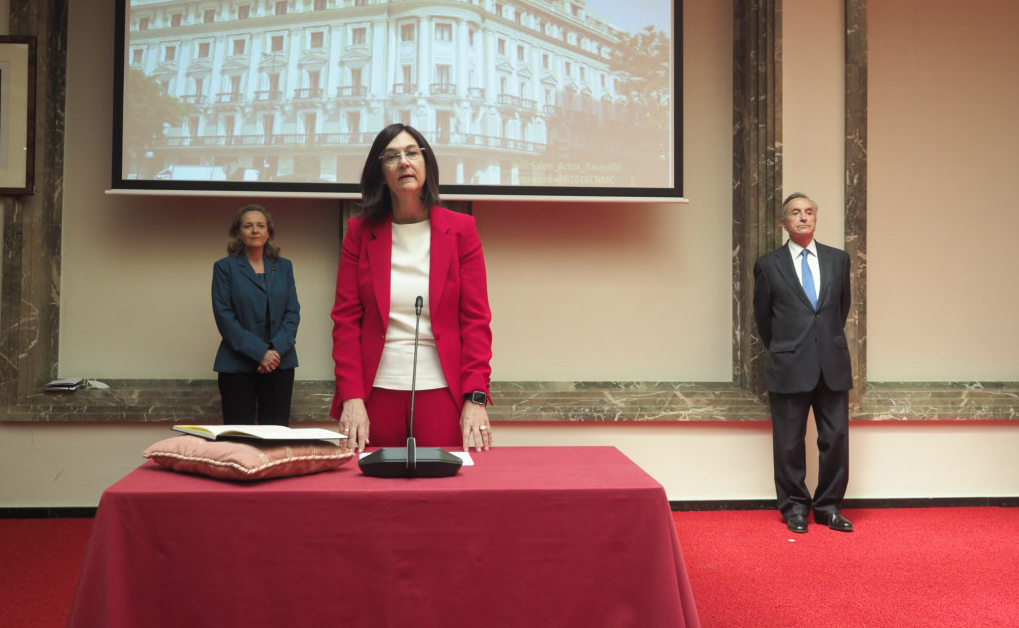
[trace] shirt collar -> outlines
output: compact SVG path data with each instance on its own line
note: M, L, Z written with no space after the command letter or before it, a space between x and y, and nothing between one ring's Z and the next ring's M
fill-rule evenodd
M788 240L788 246L794 258L800 257L804 248L806 248L816 258L817 256L816 239L811 239L811 240L807 247L802 247L792 240Z

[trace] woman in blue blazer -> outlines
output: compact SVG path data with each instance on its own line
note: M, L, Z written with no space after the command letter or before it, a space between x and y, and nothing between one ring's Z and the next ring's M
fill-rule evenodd
M274 242L275 230L270 213L260 206L252 205L240 208L231 224L227 249L229 255L215 263L212 287L212 301L215 320L222 339L214 363L221 395L224 424L271 424L288 425L295 369L298 365L295 343L300 314L292 263L279 256L279 248Z

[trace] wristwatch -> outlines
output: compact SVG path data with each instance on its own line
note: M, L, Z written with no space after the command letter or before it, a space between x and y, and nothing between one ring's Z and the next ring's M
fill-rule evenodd
M464 396L465 401L474 403L480 405L487 405L488 397L486 393L482 391L475 391L470 393L466 393Z

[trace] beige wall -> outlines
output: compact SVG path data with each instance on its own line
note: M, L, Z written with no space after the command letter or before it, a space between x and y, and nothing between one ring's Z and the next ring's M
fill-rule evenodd
M713 0L685 0L685 179L689 206L636 205L477 203L476 212L488 259L496 341L494 367L496 379L728 380L730 376L731 88L731 5ZM100 377L211 377L211 358L217 339L207 304L211 265L222 249L226 222L241 201L107 196L112 78L112 1L71 0L70 55L60 373ZM673 424L641 425L497 425L498 445L615 445L663 483L671 499L763 499L773 497L769 424ZM1018 495L1019 462L1009 453L1019 450L1019 429L1009 424L853 424L850 497ZM841 2L784 1L785 186L809 192L822 205L819 239L837 245L842 238ZM139 464L141 449L168 434L165 425L0 424L0 506L88 506L96 504L103 489ZM304 316L299 337L303 379L329 378L329 306L336 264L338 217L333 202L265 200L276 212L285 253L295 261ZM984 322L1003 329L1012 317L995 309L984 314ZM928 228L954 234L956 222L941 221ZM938 355L934 360L950 372L959 365ZM902 313L887 310L880 315L896 323ZM979 173L969 173L969 187L979 187Z
M1019 227L1019 201L1014 188L1019 167L1019 127L1016 123L1016 104L1019 100L1019 45L1019 4L1009 0L976 0L964 3L901 0L870 3L870 121L868 225L869 251L869 371L872 381L922 380L1019 380L1019 327L1015 324L1019 303L1019 256L1015 247Z

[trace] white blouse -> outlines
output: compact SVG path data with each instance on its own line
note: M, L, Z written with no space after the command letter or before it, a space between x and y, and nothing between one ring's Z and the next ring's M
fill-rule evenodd
M374 386L394 390L410 390L413 366L414 336L416 316L415 301L418 296L423 297L423 307L420 321L416 386L420 391L447 387L432 329L429 310L429 284L431 229L430 220L417 223L392 225L393 240L392 253L390 316L385 345Z

